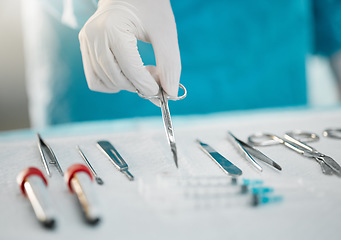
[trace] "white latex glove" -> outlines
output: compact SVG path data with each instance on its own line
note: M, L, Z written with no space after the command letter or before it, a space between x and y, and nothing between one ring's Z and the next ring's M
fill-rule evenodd
M159 92L159 83L169 96L177 96L181 69L181 65L175 21L169 0L100 0L97 11L86 23L80 32L79 37L82 55L85 74L90 89L96 91L114 93L124 89L133 92L137 89L142 93L146 95L154 95ZM151 66L147 67L144 66L137 48L137 39L146 42L152 43L155 55L156 63L156 68Z

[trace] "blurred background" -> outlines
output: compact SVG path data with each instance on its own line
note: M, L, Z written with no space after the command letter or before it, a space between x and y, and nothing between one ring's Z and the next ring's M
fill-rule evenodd
M29 128L30 125L29 120L27 104L27 98L25 82L25 67L21 20L21 7L20 0L0 0L0 31L1 35L0 40L0 125L0 131L6 131L16 129ZM329 106L337 103L336 85L334 81L333 76L325 59L315 56L307 57L307 71L309 94L309 104L312 106Z
M0 40L0 115L0 131L29 127L29 121L27 103L27 98L25 86L25 78L24 55L21 22L21 9L20 0L0 0L0 31L1 35Z

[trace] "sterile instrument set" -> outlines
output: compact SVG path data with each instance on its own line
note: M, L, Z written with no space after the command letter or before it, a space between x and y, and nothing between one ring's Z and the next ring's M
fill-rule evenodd
M248 143L241 140L234 135L229 131L227 131L227 138L239 151L244 157L248 161L259 171L263 171L262 166L255 160L258 159L272 167L277 171L281 171L282 167L270 158L254 147L281 144L301 154L305 157L314 159L320 164L323 174L341 176L341 167L334 159L320 152L306 143L320 140L317 134L297 130L286 133L282 139L274 134L260 133L252 134L248 139ZM75 193L82 209L85 220L91 224L97 224L100 220L100 212L92 184L93 177L100 186L105 182L99 176L79 146L77 146L77 150L87 166L80 164L71 165L64 174L62 169L52 149L43 139L39 134L37 134L38 148L43 166L48 177L52 176L49 165L54 165L57 169L61 176L64 176L65 181L71 193ZM51 228L55 226L55 213L51 205L47 191L48 182L43 173L38 168L30 167L25 169L18 175L17 180L23 194L28 197L34 210L37 219L46 227ZM271 196L273 189L265 186L254 180L248 180L244 179L241 184L237 184L237 179L242 174L242 170L215 150L209 145L197 139L196 141L200 148L227 174L231 177L231 182L229 186L230 191L237 194L250 192L252 197L251 203L254 207L267 202L282 200L281 196ZM169 96L161 89L157 95L153 96L147 96L143 95L137 91L138 95L146 99L159 99L166 133L176 167L178 168L178 160L177 151L173 128L168 104L168 100L180 100L186 97L187 92L184 86L180 84L179 86L185 92L182 96L174 98ZM134 177L128 170L128 165L113 145L109 142L105 140L97 141L98 147L118 170L124 174L130 181L134 181ZM155 185L155 187L164 191L171 191L170 186L177 187L185 182L187 187L194 183L195 185L203 179L199 177L193 181L193 179L176 179L176 184L170 185L164 182L160 185ZM210 194L206 191L202 192L199 188L186 188L186 196L198 197L202 198ZM323 136L337 139L341 139L341 129L327 129L323 132ZM191 194L188 194L188 189L191 189ZM50 161L45 157L49 155ZM224 186L223 191L228 191ZM239 186L238 188L232 186Z
M322 172L327 175L333 174L340 176L341 167L334 159L319 152L314 148L303 142L311 142L319 140L318 135L312 133L300 131L294 131L286 133L283 138L277 136L272 134L258 133L248 137L249 144L235 137L229 130L227 134L228 139L236 146L245 157L259 171L263 170L259 164L253 157L258 159L271 166L278 171L282 170L281 166L252 146L266 146L278 144L282 144L306 157L315 159L321 166ZM83 215L86 221L91 224L99 223L100 217L97 200L92 188L92 181L93 177L100 186L104 183L92 166L79 146L76 148L88 167L82 164L75 164L69 167L65 175L52 149L41 136L37 133L38 147L42 163L48 177L52 176L49 166L49 164L54 165L62 177L63 175L67 185L71 193L75 193L83 211ZM242 170L215 150L209 145L199 140L196 140L202 150L227 174L232 177L231 183L227 195L226 195L227 187L223 191L226 196L249 196L245 193L251 193L251 199L237 197L239 204L247 199L252 206L256 206L270 202L277 202L281 200L281 196L272 196L273 188L262 185L262 181L243 179L242 184L237 185L237 177L242 175ZM38 168L30 167L23 170L17 177L17 181L23 193L30 201L37 218L45 227L52 228L55 224L55 213L51 205L47 191L48 182L43 173ZM134 176L128 171L128 164L118 152L116 148L108 141L102 140L97 142L97 145L119 171L125 174L130 181L134 180ZM210 192L200 190L200 184L198 188L190 188L192 192L185 188L185 196L196 200L196 204L198 204L198 199L205 199L210 196ZM323 135L327 137L339 138L340 134L340 130L329 130L328 133ZM189 183L193 184L193 179L181 180L183 182L187 181L187 188ZM168 186L163 184L161 188L171 190ZM204 178L197 178L196 181L199 182ZM45 157L49 155L50 161ZM227 201L231 204L231 198ZM231 189L234 194L235 195L231 195ZM217 192L213 196L217 197ZM175 141L171 142L175 145Z

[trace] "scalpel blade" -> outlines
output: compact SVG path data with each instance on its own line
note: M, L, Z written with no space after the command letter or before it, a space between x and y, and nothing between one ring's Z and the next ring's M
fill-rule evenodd
M225 173L238 176L242 174L242 170L240 169L224 157L213 149L212 147L207 144L202 142L199 140L197 140L198 143L202 150L211 157L211 159L217 163L218 165Z

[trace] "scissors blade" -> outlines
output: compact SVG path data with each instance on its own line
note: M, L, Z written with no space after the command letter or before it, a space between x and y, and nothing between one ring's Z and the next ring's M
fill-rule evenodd
M171 149L173 156L174 161L177 168L178 168L178 164L177 151L176 144L174 143L175 144L171 144Z
M319 163L323 174L328 175L332 175L334 174L334 170L329 167L323 160L319 158L315 158L315 160Z
M240 169L224 157L213 149L212 147L205 143L204 143L197 139L197 141L199 144L199 145L204 152L209 155L212 160L217 163L218 166L226 173L237 176L242 175L242 170Z
M285 139L289 140L289 141L302 150L303 150L303 155L307 157L312 157L319 161L319 160L322 161L334 171L339 175L341 175L341 168L339 164L332 158L321 153L314 148L294 138L287 133L285 136ZM331 171L323 164L321 165L327 174L329 174L328 171Z
M163 120L166 133L169 145L170 145L171 150L176 167L178 168L178 161L176 144L175 139L174 132L172 124L171 117L168 104L168 100L163 90L161 90L160 97L160 104L162 115Z
M327 165L332 169L340 176L341 176L341 168L339 164L332 158L328 156L322 154L318 159L320 159Z

